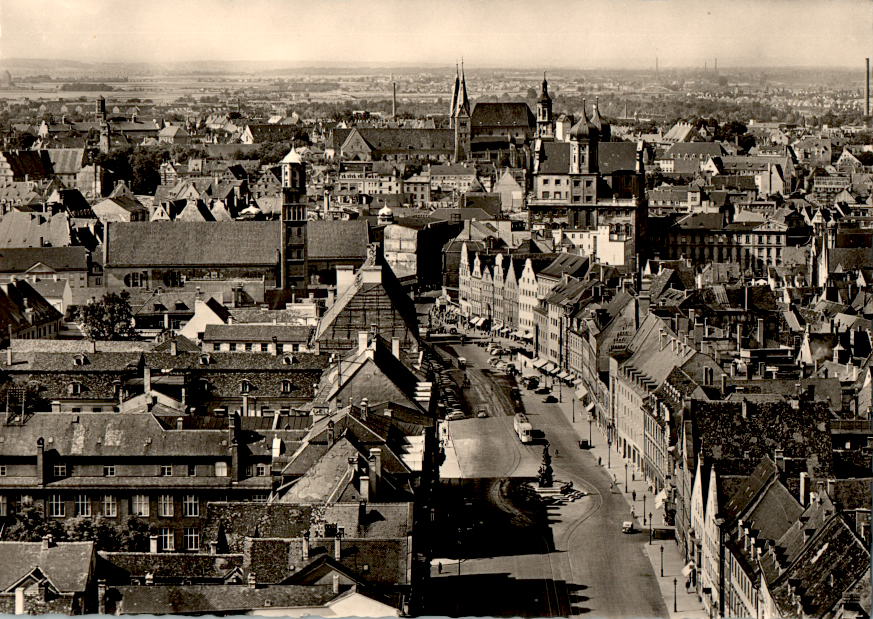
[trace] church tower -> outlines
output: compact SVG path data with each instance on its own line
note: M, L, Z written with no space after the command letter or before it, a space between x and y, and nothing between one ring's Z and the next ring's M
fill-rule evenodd
M599 132L599 140L602 142L607 142L611 141L611 126L601 117L599 109L599 97L596 97L593 115L591 121L597 128Z
M456 106L453 115L454 141L455 145L454 156L454 162L459 162L464 161L470 156L471 132L471 109L466 87L464 70L462 61Z
M305 166L300 156L292 149L281 162L283 202L281 215L280 276L277 287L300 294L304 293L307 287L307 219Z
M552 113L552 100L548 92L548 85L545 74L542 83L540 96L537 103L537 137L542 138L554 138L554 125Z
M596 126L588 119L585 100L583 100L583 106L579 121L570 129L571 158L570 169L570 174L596 174L599 170L597 154L599 137L599 132Z
M456 112L458 100L458 95L460 87L460 75L457 63L456 66L456 77L453 84L452 94L448 117L449 115L449 128L454 129L455 112Z

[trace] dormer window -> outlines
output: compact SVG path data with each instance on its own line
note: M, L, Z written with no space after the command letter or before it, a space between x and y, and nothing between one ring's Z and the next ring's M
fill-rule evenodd
M79 395L83 392L84 388L82 384L78 382L73 382L68 385L68 391L69 395Z
M295 363L296 361L295 357L292 355L285 355L283 359L283 363L286 365L291 365Z
M203 365L209 365L211 358L209 354L201 354L200 357L200 364Z
M252 384L249 380L245 380L240 383L240 392L243 394L247 394L251 392L253 388Z
M292 382L289 380L283 380L282 383L282 393L286 394L291 392L292 390Z
M79 366L85 365L86 361L86 357L82 354L78 354L74 356L74 365Z

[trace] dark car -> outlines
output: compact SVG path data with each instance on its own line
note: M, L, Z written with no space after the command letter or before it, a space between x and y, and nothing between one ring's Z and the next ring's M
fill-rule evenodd
M545 403L554 403L558 402L558 399L553 395L546 395L543 399L544 404Z
M550 394L551 390L547 387L540 387L542 388L537 388L535 391L536 394L543 395Z

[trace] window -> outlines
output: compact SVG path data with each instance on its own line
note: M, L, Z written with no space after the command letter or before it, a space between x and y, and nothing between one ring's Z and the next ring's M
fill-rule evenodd
M281 343L277 343L276 346L276 350L277 354L281 354L283 351L284 345Z
M550 179L546 178L544 178L542 182L544 186L545 185L549 185L550 183Z
M215 467L215 475L219 477L224 477L228 475L228 468L226 462L216 462Z
M7 466L5 465L0 465L0 476L6 476L7 474Z
M65 505L61 496L59 495L51 495L49 499L49 515L53 517L65 517Z
M292 382L289 380L283 380L282 383L282 393L286 394L291 392L292 390Z
M148 517L150 512L148 495L134 495L132 498L132 504L131 511L132 515L139 516Z
M212 350L217 352L221 350L221 344L219 343L213 343L213 347Z
M268 495L264 494L256 494L252 496L252 500L253 502L262 503L266 503L268 498Z
M269 345L265 343L260 344L260 348L261 352L268 352L269 350Z
M116 474L116 467L113 465L103 465L103 477L114 477Z
M83 390L82 384L77 382L73 382L68 385L68 391L69 395L80 395Z
M194 528L184 528L184 541L186 550L196 551L200 549L200 539L199 530Z
M240 392L243 394L248 394L251 390L251 386L252 386L250 382L246 380L245 380L241 382L240 387Z
M91 503L87 495L79 494L81 495L77 495L75 502L75 511L77 516L83 516L88 517L92 515L91 510Z
M103 497L102 508L102 512L105 517L117 517L117 501L115 496L110 495L106 495Z
M253 350L253 344L251 343L246 343L244 346L245 351L248 352L252 352Z
M159 508L158 515L161 517L172 517L174 514L174 510L173 497L170 495L161 495L159 498Z
M161 549L165 551L170 551L174 550L174 533L172 529L168 528L161 528L159 531L159 540Z
M160 470L160 476L167 477L172 476L173 474L172 465L161 465Z
M255 475L260 477L261 476L266 476L267 474L267 468L265 464L257 464L255 468Z
M4 495L0 495L0 517L6 517L8 514L8 508L7 497Z
M233 352L237 350L237 346L236 343L229 343L229 351Z
M56 478L63 478L67 476L67 464L55 464L53 467L53 476Z
M183 515L187 517L195 517L199 516L199 498L195 495L185 495L183 502Z
M196 476L196 465L194 464L188 464L187 467L187 475L190 477Z
M541 197L544 199L549 199L550 197L550 192L546 191L543 191Z

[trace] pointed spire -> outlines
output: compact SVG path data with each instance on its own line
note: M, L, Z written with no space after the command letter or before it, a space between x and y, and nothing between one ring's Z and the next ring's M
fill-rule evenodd
M458 65L456 62L456 78L454 82L452 93L452 98L449 113L449 117L453 118L457 112L458 98L460 86L460 75Z
M459 115L462 113L468 116L470 115L470 105L466 87L464 67L462 56L461 61L461 65L460 86L457 105L457 112Z

